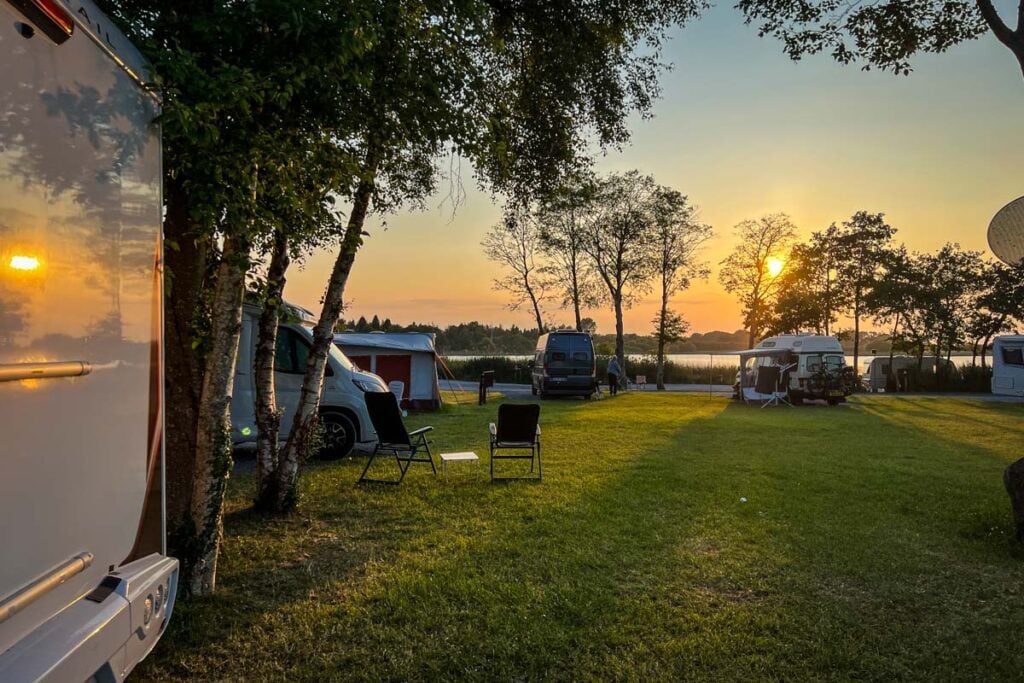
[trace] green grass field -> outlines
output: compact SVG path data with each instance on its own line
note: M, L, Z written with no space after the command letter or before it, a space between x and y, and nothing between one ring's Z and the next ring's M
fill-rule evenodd
M178 606L168 633L136 674L136 680L625 679L1015 679L1024 669L1024 552L1015 542L1001 473L1024 444L1024 406L943 399L860 399L849 406L762 410L708 397L646 394L596 402L556 401L543 403L544 483L491 484L487 479L487 428L497 405L457 407L409 419L409 425L434 424L434 452L474 449L482 456L480 480L470 466L452 468L450 484L418 464L400 487L356 488L362 460L312 465L304 474L302 512L285 520L264 520L247 511L253 480L239 475L232 481L217 596Z

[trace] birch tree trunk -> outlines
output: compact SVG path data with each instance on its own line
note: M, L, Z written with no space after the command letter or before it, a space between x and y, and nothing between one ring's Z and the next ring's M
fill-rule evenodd
M194 474L190 512L195 531L194 562L190 574L190 590L193 595L208 595L215 591L217 562L223 530L223 503L227 480L232 466L229 409L240 332L245 279L249 263L249 249L246 239L229 235L225 239L211 303L211 345L207 356L197 419L197 436Z
M371 152L364 167L363 179L357 188L348 222L326 291L320 317L313 331L313 338L298 404L289 436L283 451L279 453L279 461L275 477L276 497L274 509L279 512L289 512L298 504L297 487L300 464L310 447L316 424L328 353L333 342L334 327L342 311L344 290L357 252L362 244L363 228L374 191L378 160Z
M255 417L257 428L256 472L257 486L254 506L257 510L270 511L274 509L276 498L276 479L274 475L278 466L280 415L276 402L276 392L274 371L276 344L287 269L290 263L288 237L281 231L276 231L268 270L266 295L258 325L258 337L254 359L255 404Z
M626 368L624 354L624 330L623 315L622 292L620 288L614 295L614 307L616 319L615 327L616 333L615 353L619 360L622 375L626 375Z
M662 391L666 390L664 379L665 353L666 339L666 318L668 310L669 288L669 283L665 275L667 271L663 263L662 278L662 292L660 309L658 331L658 342L656 376L656 386L657 390Z

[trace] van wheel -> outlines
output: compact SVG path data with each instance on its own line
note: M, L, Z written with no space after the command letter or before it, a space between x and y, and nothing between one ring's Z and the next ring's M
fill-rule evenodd
M840 403L839 399L835 398L828 398L827 402L829 406L836 406Z
M351 419L342 413L332 412L325 412L320 415L319 425L321 430L322 445L317 454L318 458L324 460L335 460L349 455L354 448L356 437L356 429Z

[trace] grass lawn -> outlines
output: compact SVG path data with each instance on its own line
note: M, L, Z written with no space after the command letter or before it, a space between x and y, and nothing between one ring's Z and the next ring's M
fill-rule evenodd
M762 410L702 396L633 394L601 402L543 402L544 483L491 484L487 479L487 426L497 406L463 406L409 418L410 427L433 423L434 452L473 449L482 456L480 480L469 466L453 467L449 484L417 464L400 487L355 488L362 460L312 465L304 475L301 513L285 520L265 520L246 511L253 483L248 475L232 479L217 596L178 605L167 635L136 673L136 680L255 679L311 680L448 679L1021 679L1024 663L1024 552L1015 542L1001 473L1024 444L1024 406L943 399L859 399L849 406Z

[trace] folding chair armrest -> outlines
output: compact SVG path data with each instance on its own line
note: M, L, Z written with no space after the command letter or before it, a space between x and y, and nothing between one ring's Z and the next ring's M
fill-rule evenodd
M418 436L424 434L433 430L433 426L426 426L408 433L410 437Z
M492 422L492 423L489 424L489 434L490 434L492 438L497 436L497 429L496 424Z
M536 428L536 435L538 435L538 437L541 433L541 428L539 423Z

